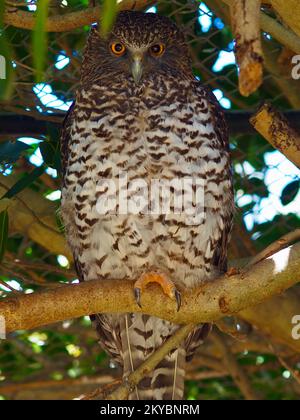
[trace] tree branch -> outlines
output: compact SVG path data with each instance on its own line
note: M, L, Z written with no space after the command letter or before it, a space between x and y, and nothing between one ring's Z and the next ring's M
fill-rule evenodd
M133 372L126 379L120 386L107 397L107 400L122 400L127 399L130 393L134 391L135 388L143 378L147 376L151 372L152 372L162 359L169 353L174 349L178 347L181 342L186 338L188 334L194 330L196 325L194 324L188 324L180 328L158 349L144 362Z
M287 120L269 104L265 103L253 117L251 117L250 121L253 126L271 145L282 153L293 163L300 168L300 136L289 124Z
M297 229L293 231L288 233L289 234L284 235L267 247L253 258L252 259L248 265L247 268L258 263L259 262L265 259L279 251L287 247L287 246L300 240L300 229Z
M300 371L299 369L295 369L292 365L279 354L277 350L272 343L270 343L270 347L274 355L276 355L277 358L281 365L291 373L296 382L300 385Z
M300 38L296 34L268 15L262 12L261 13L260 17L261 19L261 27L263 31L268 33L283 45L284 45L296 53L300 54Z
M100 20L101 6L91 8L91 7L79 11L62 14L59 15L49 16L45 28L47 32L63 32L70 31L85 25L89 25ZM4 14L4 23L22 29L33 30L35 26L35 13L25 11L14 8L7 8ZM134 0L124 0L118 4L118 10L138 9L142 9L146 7L149 7L155 3L154 1L140 0L132 1Z
M230 7L231 15L231 20L233 32L236 42L235 54L240 71L239 72L239 89L241 94L246 97L252 94L259 88L263 81L263 57L261 41L260 20L260 12L261 0L254 0L246 2L243 2L239 0L233 0Z
M266 69L272 76L274 81L279 88L281 92L283 92L290 104L296 109L300 109L300 99L299 88L297 81L290 79L292 78L287 79L283 77L278 68L278 55L272 46L276 47L277 43L272 43L270 47L271 40L267 42L263 40L264 65ZM261 29L266 32L272 35L272 37L290 49L290 50L300 54L300 39L296 34L285 27L274 19L270 17L263 12L261 12ZM207 0L209 6L218 14L220 9L224 21L229 24L229 6L232 5L234 0Z
M2 137L6 140L7 138L16 137L32 136L33 137L47 134L47 122L59 129L64 118L65 114L58 113L54 113L49 116L42 114L31 116L22 115L13 113L9 114L0 114L0 125L1 129L0 136L0 142ZM256 133L254 129L248 121L256 110L241 111L239 110L225 110L225 114L229 127L230 136L236 136L242 134L250 134L252 135ZM300 112L295 110L288 110L283 112L283 115L291 122L293 126L300 131Z
M300 40L298 36L293 32L285 27L274 19L269 16L266 13L262 12L260 14L260 19L261 29L265 32L269 33L273 37L282 44L286 46L296 53L300 54ZM227 6L232 6L235 0L222 0ZM288 8L285 2L284 4L284 8Z
M226 369L230 374L238 387L240 389L246 400L260 400L260 398L253 389L247 375L242 366L239 365L235 357L232 353L230 348L225 340L221 334L215 332L213 335L213 338L219 347L221 351L223 358L223 362Z
M240 317L256 327L259 331L264 333L272 339L286 345L291 349L298 353L300 352L300 340L294 340L291 333L293 325L291 321L295 314L300 314L300 310L299 297L294 290L287 290L285 293L279 296L275 296L269 301L260 304L253 307L242 310L239 314ZM299 272L296 277L299 282Z
M235 314L246 308L259 304L274 295L282 292L299 281L300 263L300 242L279 252L249 269L231 277L225 275L212 282L208 282L192 290L182 291L182 306L179 312L176 311L176 304L157 291L157 285L150 286L142 297L142 311L135 302L132 289L133 285L132 281L122 280L99 281L97 280L65 286L49 290L0 300L0 314L5 318L7 332L30 329L56 322L95 313L117 313L140 312L166 319L177 324L190 323L213 322L227 315ZM295 348L300 346L300 342L295 342Z
M8 209L10 224L10 231L20 232L48 250L57 255L63 254L72 261L72 256L63 236L59 231L55 219L55 215L57 210L56 205L39 194L39 193L27 188L14 197L8 204ZM19 178L14 175L6 176L0 175L0 196L3 196L16 182Z
M295 33L300 37L300 5L299 0L284 0L286 1L278 0L270 0L272 6L288 26L292 28Z

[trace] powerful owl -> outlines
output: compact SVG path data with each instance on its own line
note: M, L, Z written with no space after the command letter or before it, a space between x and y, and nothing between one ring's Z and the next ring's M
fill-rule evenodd
M134 291L138 303L142 304L142 291L150 281L159 283L166 294L180 305L180 290L193 287L215 277L226 269L227 246L232 225L233 195L227 129L223 114L213 94L193 76L189 52L182 33L172 21L156 14L131 11L124 11L119 14L109 35L102 39L96 26L92 28L84 51L80 83L73 103L64 122L62 133L63 184L62 189L62 215L69 244L72 250L79 279L84 282L93 279L131 279L136 281ZM99 336L100 343L110 356L123 367L124 378L133 371L179 327L166 321L139 313L122 314L96 314L91 317ZM198 326L179 348L171 352L157 367L129 396L133 399L179 399L183 398L185 365L209 331L209 325ZM159 189L161 194L149 193Z

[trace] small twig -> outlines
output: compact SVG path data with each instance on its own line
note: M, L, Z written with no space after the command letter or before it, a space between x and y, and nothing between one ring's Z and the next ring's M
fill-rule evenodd
M112 382L101 387L96 389L93 391L78 398L80 400L103 400L107 399L108 395L117 389L116 388L123 382L119 379Z
M293 243L294 243L300 239L300 229L297 229L283 236L271 244L253 258L246 266L248 268L271 256L277 252L285 248Z
M232 377L234 381L244 396L246 400L260 400L260 398L257 394L253 389L246 373L242 367L238 363L235 357L232 353L230 348L224 338L220 333L215 332L212 337L219 347L222 353L224 365Z
M157 350L144 362L132 373L124 380L121 386L120 386L107 397L107 400L123 400L127 399L129 395L135 388L143 378L147 376L151 372L152 372L162 359L171 351L179 346L180 343L185 339L187 335L195 329L196 325L192 324L187 325L179 328L173 336L172 336Z
M57 388L64 387L66 388L78 386L93 385L95 386L100 385L105 385L115 379L110 375L105 374L97 377L93 376L89 377L85 376L74 379L69 378L60 380L37 380L29 382L24 382L12 383L4 384L0 386L0 392L2 395L14 393L25 390L40 390L50 388ZM53 372L55 366L51 365L51 371ZM45 361L41 360L41 362L44 366Z
M252 326L244 321L243 320L239 320L235 317L230 317L230 321L229 323L228 318L224 318L216 322L215 323L216 327L222 332L225 334L229 335L235 339L241 341L245 341L252 330ZM240 331L239 327L242 323L244 328L243 327Z
M271 343L269 343L269 345L272 351L276 356L281 365L290 372L293 377L298 384L300 385L300 371L291 366L289 362L282 357L275 348L273 344Z
M43 272L59 274L65 276L65 277L73 279L77 277L77 275L74 271L70 269L66 269L54 266L55 265L45 264L47 263L30 262L19 258L15 258L13 254L6 252L6 256L5 263L7 264L11 267L17 267L23 269L28 269L36 271L41 271Z
M10 290L13 293L18 293L19 291L11 286L1 279L0 280L0 285L1 285L6 288Z
M66 32L99 21L101 9L99 5L95 7L90 7L77 11L57 15L49 16L44 29L48 32ZM18 9L9 9L8 7L4 14L4 23L18 28L34 30L36 17L34 13ZM128 0L124 0L118 3L118 10L126 10L131 9L133 6L137 9L142 9L146 7L149 7L155 3L155 1L137 0L138 1Z
M20 196L21 195L16 195L15 194L14 199L19 201L28 211L36 221L39 224L43 227L53 232L54 233L58 233L58 231L42 221L39 217L27 204ZM0 187L4 188L8 192L10 188L0 181Z

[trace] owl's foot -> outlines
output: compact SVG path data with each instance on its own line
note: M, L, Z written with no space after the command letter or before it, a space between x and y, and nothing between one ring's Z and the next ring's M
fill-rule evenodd
M176 300L177 306L177 311L179 311L181 304L181 294L176 288L173 282L167 278L164 274L153 272L143 274L135 283L134 286L134 293L137 304L141 307L141 295L143 291L149 283L158 283L161 287L166 295L170 297L171 299Z

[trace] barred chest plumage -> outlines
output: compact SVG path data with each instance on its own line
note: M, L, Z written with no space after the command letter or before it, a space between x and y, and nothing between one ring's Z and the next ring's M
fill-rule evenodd
M71 247L79 261L85 280L100 278L126 278L135 279L144 272L153 269L158 269L167 273L179 287L193 286L214 274L212 266L213 255L227 219L232 210L232 195L228 152L218 137L213 122L206 91L195 82L172 80L165 82L161 77L138 87L126 80L128 88L124 89L124 80L112 83L109 93L106 86L95 85L86 91L82 88L77 95L68 154L68 162L63 191L62 214ZM116 195L122 188L139 179L145 180L149 188L152 179L167 180L189 178L201 179L204 190L204 217L196 224L187 223L186 214L125 214L121 214L117 205L117 214L99 212L99 201L108 190L104 181L109 179L118 180L120 175L127 177L122 187L116 182Z

